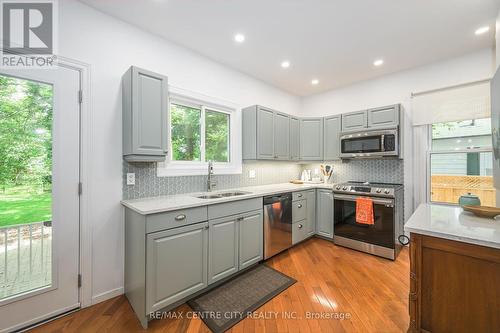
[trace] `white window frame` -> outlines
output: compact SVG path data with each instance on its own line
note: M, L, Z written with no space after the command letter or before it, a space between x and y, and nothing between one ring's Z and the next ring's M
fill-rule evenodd
M427 192L427 202L432 204L449 205L454 206L458 206L458 203L452 203L436 201L432 201L432 180L431 182L432 174L432 159L431 161L432 155L444 154L467 153L482 153L493 152L493 148L484 148L486 147L478 148L465 149L453 150L442 150L432 151L432 125L434 124L429 124L427 129L428 133L428 144L427 159L426 163L427 167ZM453 122L452 120L448 122Z
M234 103L175 87L169 86L169 104L168 120L169 124L168 141L169 150L165 162L159 162L157 166L157 176L162 177L183 176L206 175L208 171L208 162L204 161L205 157L205 111L208 110L229 114L229 162L214 162L214 173L222 175L233 174L242 174L241 131L241 108ZM201 145L200 149L201 155L201 161L176 161L172 160L172 153L170 127L170 105L171 103L189 106L201 109Z

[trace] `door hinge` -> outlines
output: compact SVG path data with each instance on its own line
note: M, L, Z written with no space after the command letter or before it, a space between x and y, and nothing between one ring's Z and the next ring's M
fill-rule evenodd
M78 287L79 289L82 285L82 278L81 274L78 274Z
M78 98L80 105L83 101L83 92L84 91L80 90L78 92Z
M82 195L83 190L83 186L81 182L79 182L78 185L78 195Z

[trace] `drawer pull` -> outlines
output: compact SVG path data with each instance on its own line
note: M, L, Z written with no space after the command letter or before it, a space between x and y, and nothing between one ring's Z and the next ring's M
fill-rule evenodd
M301 225L300 223L298 226L299 229L302 229L303 227L302 223Z
M238 216L237 221L241 221L245 218L242 217L239 217Z
M207 225L203 228L206 230L209 229L209 225Z
M302 208L302 204L298 204L298 208Z
M297 196L297 197L301 198L303 195L299 193Z
M175 217L176 222L177 221L181 221L186 219L186 215L185 214L181 214Z

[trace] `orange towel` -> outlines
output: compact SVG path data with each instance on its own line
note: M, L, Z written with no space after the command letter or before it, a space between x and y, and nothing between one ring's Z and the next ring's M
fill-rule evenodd
M374 218L373 203L372 199L364 197L358 197L360 198L356 198L356 222L362 224L373 225L374 223Z

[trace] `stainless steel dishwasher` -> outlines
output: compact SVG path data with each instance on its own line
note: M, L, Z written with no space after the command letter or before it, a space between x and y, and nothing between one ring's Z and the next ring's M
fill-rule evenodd
M291 247L292 245L292 193L284 193L271 196L264 197L264 259L267 259Z

